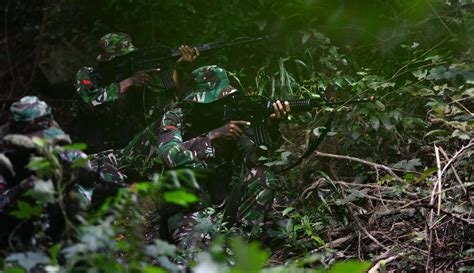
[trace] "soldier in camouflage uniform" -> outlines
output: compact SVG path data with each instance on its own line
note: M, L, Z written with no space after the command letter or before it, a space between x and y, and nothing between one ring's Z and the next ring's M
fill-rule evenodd
M65 134L52 115L51 108L43 101L34 96L27 96L11 104L9 121L3 128L0 144L0 222L4 223L0 229L0 241L6 242L2 236L8 236L12 229L18 225L21 221L11 216L7 213L15 207L16 200L25 192L33 188L37 181L44 177L27 166L33 156L49 158L49 150L45 147L55 147L52 151L57 157L62 168L61 181L75 180L73 184L68 184L64 192L64 199L67 205L66 211L72 215L79 210L87 209L91 203L91 191L85 188L94 188L94 183L101 180L98 171L93 169L86 154L78 150L70 149L63 149L62 145L71 143L69 136ZM51 236L59 235L56 229L61 227L61 220L51 216ZM23 225L26 227L19 234L27 239L33 231L31 225ZM57 207L48 207L48 214L53 211L57 211ZM35 137L47 142L42 145L34 139ZM83 162L80 167L72 167L77 162Z
M176 84L167 91L163 86L159 69L146 71L140 71L130 77L117 82L101 82L93 76L95 68L89 67L84 67L79 70L76 75L75 87L77 92L77 99L74 106L74 114L76 118L76 126L74 134L78 136L78 141L86 142L90 148L89 151L97 151L109 148L124 147L132 137L146 126L149 120L159 119L164 112L169 109L176 98L176 94L181 88L178 78L187 68L185 64L193 61L199 56L199 52L186 46L180 46L182 56L177 60L176 69L171 73L166 73ZM131 41L130 36L124 33L108 33L98 41L103 51L97 58L99 68L113 65L118 63L136 50Z
M192 71L193 89L190 94L185 97L179 107L165 113L162 120L158 140L158 147L159 157L165 167L169 169L177 168L210 169L215 170L209 179L201 184L209 192L211 199L218 202L223 200L227 201L226 212L233 218L250 227L257 233L263 223L266 212L273 201L273 189L277 179L268 168L258 163L257 148L252 139L242 132L251 124L246 121L231 121L227 124L202 135L192 136L188 134L193 125L185 122L188 106L197 103L209 103L239 91L231 86L225 70L216 66L204 66ZM187 214L178 219L173 216L174 223L170 223L171 236L185 247L196 243L186 241L194 237L190 233L197 221L193 220L193 214ZM275 128L281 118L285 118L290 109L288 102L282 103L278 101L273 106L275 110L271 117L269 132L279 132ZM239 162L243 162L245 169L245 175L242 182L232 186L233 197L231 201L228 195L230 191L229 185L232 178L232 170L239 168ZM206 237L199 234L198 239ZM232 208L236 204L240 205L236 208ZM181 222L176 225L176 220Z
M0 174L0 193L5 192L29 177L36 174L26 167L32 155L41 155L40 149L31 139L34 137L41 138L47 141L49 145L56 146L58 153L57 155L63 167L63 172L72 174L71 165L77 160L84 161L84 165L74 174L81 184L92 188L95 182L109 182L122 184L124 178L112 164L104 164L100 167L92 165L86 154L78 150L61 149L60 146L71 143L69 136L65 133L54 119L50 107L43 101L34 96L27 96L13 103L10 108L10 121L4 126L4 130L0 144L0 152L2 156L3 162ZM79 184L75 184L74 188L80 195L83 205L88 206L91 201L91 190L87 190Z

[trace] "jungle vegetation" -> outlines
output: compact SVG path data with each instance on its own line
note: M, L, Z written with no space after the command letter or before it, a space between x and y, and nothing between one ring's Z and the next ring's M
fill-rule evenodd
M47 188L32 204L19 203L16 213L21 220L34 222L37 232L29 245L0 250L3 272L186 272L186 268L197 273L301 272L474 271L474 166L473 162L474 90L474 2L466 0L395 0L391 1L297 0L286 1L262 0L195 1L111 0L102 1L48 0L33 1L3 0L0 75L2 107L1 121L5 122L9 103L25 95L36 94L52 105L56 118L67 132L70 121L68 111L74 96L73 77L78 68L93 61L98 50L97 41L103 34L114 31L128 32L138 48L159 43L172 46L268 35L272 38L262 44L222 50L200 56L198 64L218 64L230 71L235 85L248 94L256 94L274 98L307 98L322 97L332 101L348 101L376 96L376 103L322 107L305 114L292 116L282 127L283 146L260 159L273 168L284 166L299 158L329 124L328 131L315 151L294 168L279 175L278 191L269 215L279 224L260 238L222 221L201 223L199 227L215 236L211 246L190 255L177 251L175 246L160 240L158 226L160 204L170 202L185 206L199 200L187 190L188 184L179 179L185 170L156 175L152 181L136 181L133 187L122 190L98 211L84 214L66 226L63 238L51 244L42 232L48 223L43 208L49 203L62 202L60 186ZM55 174L54 164L32 164L32 168L47 168L49 176ZM205 213L220 218L218 211L210 207ZM169 186L170 178L179 180Z

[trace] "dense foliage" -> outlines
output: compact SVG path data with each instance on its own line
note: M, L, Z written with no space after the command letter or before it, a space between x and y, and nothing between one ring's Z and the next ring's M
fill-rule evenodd
M473 55L474 5L462 0L434 1L323 1L311 0L277 1L264 0L200 1L44 1L33 6L27 1L7 1L4 13L5 35L1 46L7 54L0 73L3 88L1 97L11 99L34 93L50 98L59 122L67 124L67 104L57 105L54 99L62 98L66 103L73 93L71 82L74 71L95 56L97 39L105 33L116 30L130 33L136 46L148 46L159 42L170 46L203 43L219 39L230 40L237 37L271 35L266 43L203 55L198 64L219 64L231 71L235 85L249 94L259 94L274 98L324 98L348 103L332 107L325 106L305 114L292 116L283 126L284 145L275 152L259 159L277 169L294 161L328 128L317 150L296 167L280 175L278 192L270 216L278 225L260 239L220 220L223 216L211 208L201 213L216 217L218 223L202 222L199 227L215 237L211 247L192 253L181 253L176 247L158 239L159 208L164 203L174 203L185 206L199 200L187 190L194 187L187 170L156 175L154 181L137 183L121 192L98 211L74 216L63 213L66 231L61 240L51 245L43 231L48 220L42 216L48 203L64 207L61 186L50 184L35 188L35 205L19 202L15 215L39 228L30 244L1 250L5 272L24 272L41 263L48 272L72 271L97 272L181 272L190 266L194 272L314 272L319 269L334 272L357 272L393 269L410 271L451 270L474 270L473 130L474 70ZM36 159L30 167L44 169L44 181L60 172L54 159L46 144L37 143L45 146L45 159ZM376 102L351 105L351 100L376 96Z

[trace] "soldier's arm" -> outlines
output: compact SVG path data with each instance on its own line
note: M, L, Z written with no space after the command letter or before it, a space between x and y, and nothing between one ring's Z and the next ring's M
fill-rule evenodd
M177 108L164 114L158 136L159 150L159 156L166 168L205 168L207 165L204 160L214 158L215 152L210 140L207 136L200 136L183 142L182 129L182 125L183 117L181 109Z
M75 87L78 94L83 101L85 103L93 107L117 100L120 96L121 84L119 83L111 83L105 86L100 86L93 80L91 76L92 68L88 67L83 67L77 72L76 77Z

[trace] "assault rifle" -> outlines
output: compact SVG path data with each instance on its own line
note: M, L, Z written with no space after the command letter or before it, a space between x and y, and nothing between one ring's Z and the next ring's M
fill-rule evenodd
M185 122L192 124L192 135L196 136L219 127L230 121L242 120L251 122L251 136L257 145L268 145L270 142L266 124L268 118L274 111L272 104L276 102L263 96L242 96L234 94L219 100L205 104L201 103L191 104L187 114ZM315 108L326 106L345 105L372 102L376 101L374 96L369 99L363 99L340 102L331 102L321 99L305 99L287 100L291 108L291 113L299 113L309 111Z
M126 55L117 62L111 61L110 63L100 67L94 68L92 75L93 79L100 83L104 83L124 80L139 71L155 69L160 68L160 76L167 90L174 88L175 85L171 77L173 60L177 59L182 55L178 47L170 49L163 46L154 46L149 48L139 49L134 51ZM265 40L269 36L262 36L264 37L248 38L244 37L233 40L229 42L219 41L194 46L191 48L195 48L201 52L210 50L233 47L244 45Z

